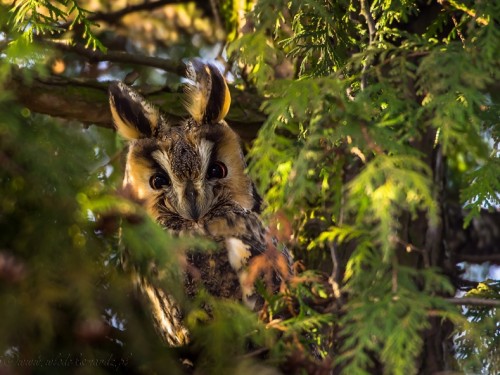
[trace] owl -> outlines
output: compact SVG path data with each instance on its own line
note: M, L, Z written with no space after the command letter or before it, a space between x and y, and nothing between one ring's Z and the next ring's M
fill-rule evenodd
M221 297L240 299L251 309L259 309L259 299L253 286L248 283L250 261L268 252L269 244L268 235L259 215L262 201L252 181L245 171L246 166L239 138L224 120L230 105L230 93L225 79L215 67L198 61L187 63L186 75L190 83L186 85L184 103L189 116L178 123L172 123L154 106L146 101L142 96L122 82L115 82L109 86L110 107L114 124L119 134L127 140L129 145L125 171L124 185L134 198L141 202L154 220L166 230L180 236L188 234L206 237L218 243L220 251L208 255L194 253L188 255L187 263L197 268L204 285L212 294ZM139 288L149 301L155 325L163 338L169 345L181 345L188 342L189 334L182 323L182 314L170 294L138 276L137 281ZM281 268L281 278L285 271Z

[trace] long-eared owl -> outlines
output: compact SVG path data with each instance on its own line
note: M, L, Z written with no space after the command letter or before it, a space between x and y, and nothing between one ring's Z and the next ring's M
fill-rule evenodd
M260 219L261 199L245 170L245 163L239 138L224 120L230 106L230 94L225 79L215 67L195 61L187 65L187 77L190 81L185 90L185 104L189 117L178 123L170 123L158 110L135 91L121 82L113 83L109 89L111 110L114 123L118 131L129 143L124 184L136 199L142 202L151 216L165 229L175 234L189 233L208 237L216 241L221 249L209 259L194 256L188 260L200 269L204 283L211 293L223 297L240 298L252 309L256 308L257 297L252 286L247 283L248 265L252 258L264 254L268 248L266 230ZM188 340L188 333L182 323L182 315L167 291L162 290L143 279L139 279L139 287L149 300L155 324L165 341L171 345L185 344ZM217 275L216 279L208 277L210 273Z

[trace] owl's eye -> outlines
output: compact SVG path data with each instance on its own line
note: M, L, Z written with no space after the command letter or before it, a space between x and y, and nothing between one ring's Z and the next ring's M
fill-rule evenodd
M158 190L166 186L170 185L170 180L168 176L162 173L156 173L151 176L149 182L152 189Z
M207 172L207 178L210 179L221 179L226 177L228 172L228 170L224 163L217 161L209 166Z

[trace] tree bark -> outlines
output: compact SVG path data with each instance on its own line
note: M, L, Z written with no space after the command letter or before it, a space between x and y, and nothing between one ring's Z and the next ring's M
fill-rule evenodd
M69 78L53 75L43 78L32 72L24 74L15 69L7 83L5 88L10 91L19 102L31 111L56 117L79 122L88 125L96 125L113 129L107 94L108 82L100 82ZM267 117L259 110L262 100L259 96L230 87L232 102L231 108L226 118L227 123L237 131L244 142L251 142L255 137L260 127ZM183 93L178 91L172 91L167 88L161 88L153 92L143 93L145 97L160 108L170 118L174 121L186 117L187 113L182 104ZM27 76L33 77L28 81Z

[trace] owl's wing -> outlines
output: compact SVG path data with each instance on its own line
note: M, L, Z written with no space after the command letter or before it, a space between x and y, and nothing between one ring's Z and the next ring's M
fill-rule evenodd
M246 306L255 311L262 309L264 300L256 291L254 285L257 280L263 280L265 285L271 293L278 291L281 284L290 274L291 259L286 250L278 250L278 245L274 239L270 237L258 214L232 203L213 211L204 222L200 231L194 231L201 235L210 237L220 244L223 249L215 254L192 251L187 254L187 267L199 273L198 277L206 290L217 297L233 299L242 299ZM183 323L181 309L173 297L156 283L153 275L149 277L133 271L133 280L149 305L156 330L165 342L171 346L181 346L189 343L189 333ZM185 289L187 295L194 295L198 290L197 284L189 275L191 270L187 269Z
M146 297L146 303L149 305L155 328L161 338L170 346L180 346L188 344L189 340L189 333L182 321L182 314L179 306L173 297L151 280L135 272L133 275L133 280L142 295Z
M219 242L224 243L229 263L238 276L244 303L253 310L259 310L263 302L261 297L257 295L254 286L256 280L263 280L268 290L273 294L278 291L282 282L290 275L291 259L286 249L278 250L275 241L267 231L257 213L234 204L213 212L210 218L205 223L205 234Z

